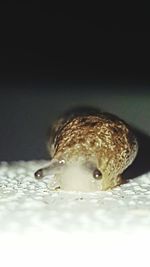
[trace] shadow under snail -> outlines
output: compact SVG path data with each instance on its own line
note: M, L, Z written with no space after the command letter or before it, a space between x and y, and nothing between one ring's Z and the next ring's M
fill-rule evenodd
M56 121L56 122L51 129L48 141L48 148L51 159L49 165L35 172L35 177L39 179L45 176L53 175L57 185L54 190L59 188L65 190L90 192L88 191L98 191L111 189L123 183L122 173L134 160L138 151L138 143L129 125L121 119L114 115L108 113L98 112L82 112L80 113L66 115Z

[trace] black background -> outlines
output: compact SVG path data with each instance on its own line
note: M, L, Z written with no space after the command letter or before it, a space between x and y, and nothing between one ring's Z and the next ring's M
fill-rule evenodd
M25 160L46 158L45 139L47 126L64 110L74 105L88 104L96 105L96 98L101 98L105 95L137 94L141 93L146 94L149 89L150 75L150 47L149 34L150 36L148 7L137 6L116 6L108 4L99 7L86 3L86 6L77 5L71 6L58 5L54 7L43 4L39 1L22 4L13 1L10 3L0 4L0 120L1 124L0 137L0 160ZM91 94L95 95L95 102L91 100Z
M149 80L149 46L149 18L148 9L143 10L143 6L124 6L126 5L118 6L111 5L101 6L91 6L91 4L84 6L66 6L60 4L56 7L45 5L38 1L34 2L30 1L30 4L21 4L14 1L10 3L0 5L1 31L0 30L1 50L1 79L6 81L13 79L17 81L21 80L31 80L33 81L38 79L49 80L75 79L76 80L99 79L108 81L117 80L130 80L134 81L139 80L145 81Z

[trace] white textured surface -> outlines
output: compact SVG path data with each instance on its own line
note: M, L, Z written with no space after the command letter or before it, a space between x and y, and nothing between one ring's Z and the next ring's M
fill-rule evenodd
M82 255L87 255L87 251L94 251L89 254L97 259L105 260L105 266L109 265L109 256L107 260L107 256L109 253L112 262L116 260L115 265L120 266L119 255L123 257L125 249L129 257L125 258L122 264L138 264L143 258L148 259L148 251L149 245L145 244L150 241L150 172L144 175L131 180L127 183L110 191L105 192L93 193L54 192L50 191L47 186L48 181L44 180L38 181L34 179L34 171L45 164L45 161L33 162L21 162L8 163L2 162L0 166L0 247L1 251L6 250L3 254L3 258L8 250L18 255L17 249L22 256L25 248L29 253L36 248L36 251L44 251L37 254L31 253L33 257L33 262L40 265L40 259L48 259L50 251L57 258L54 250L61 254L63 250L67 251L75 248L78 256L82 250ZM59 258L56 260L51 256L51 260L55 261L53 266L58 264ZM72 266L79 264L75 258ZM6 264L10 258L5 256ZM145 266L149 266L150 262L148 260ZM46 262L45 266L49 266L49 262ZM62 256L61 263L65 260ZM16 266L20 265L19 261ZM26 264L30 265L27 261Z

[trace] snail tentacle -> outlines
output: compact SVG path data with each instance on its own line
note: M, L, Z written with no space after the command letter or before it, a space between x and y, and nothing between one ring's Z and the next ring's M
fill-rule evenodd
M60 160L52 159L49 165L39 169L34 173L35 178L37 179L41 179L46 176L55 174L56 170L60 169L65 163L65 161L64 160Z

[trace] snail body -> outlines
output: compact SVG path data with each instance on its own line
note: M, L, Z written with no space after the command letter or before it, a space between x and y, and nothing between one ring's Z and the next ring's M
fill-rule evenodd
M96 113L89 112L89 113L81 113L74 114L60 118L52 127L48 142L48 147L49 153L52 159L48 167L38 170L35 174L35 178L41 178L49 173L55 176L61 189L81 191L90 191L107 190L119 185L123 182L122 174L125 169L132 163L136 156L138 149L138 144L136 138L127 123L112 114L100 112ZM63 172L68 177L66 182ZM78 172L78 170L82 170L82 175ZM75 175L74 179L71 178Z

